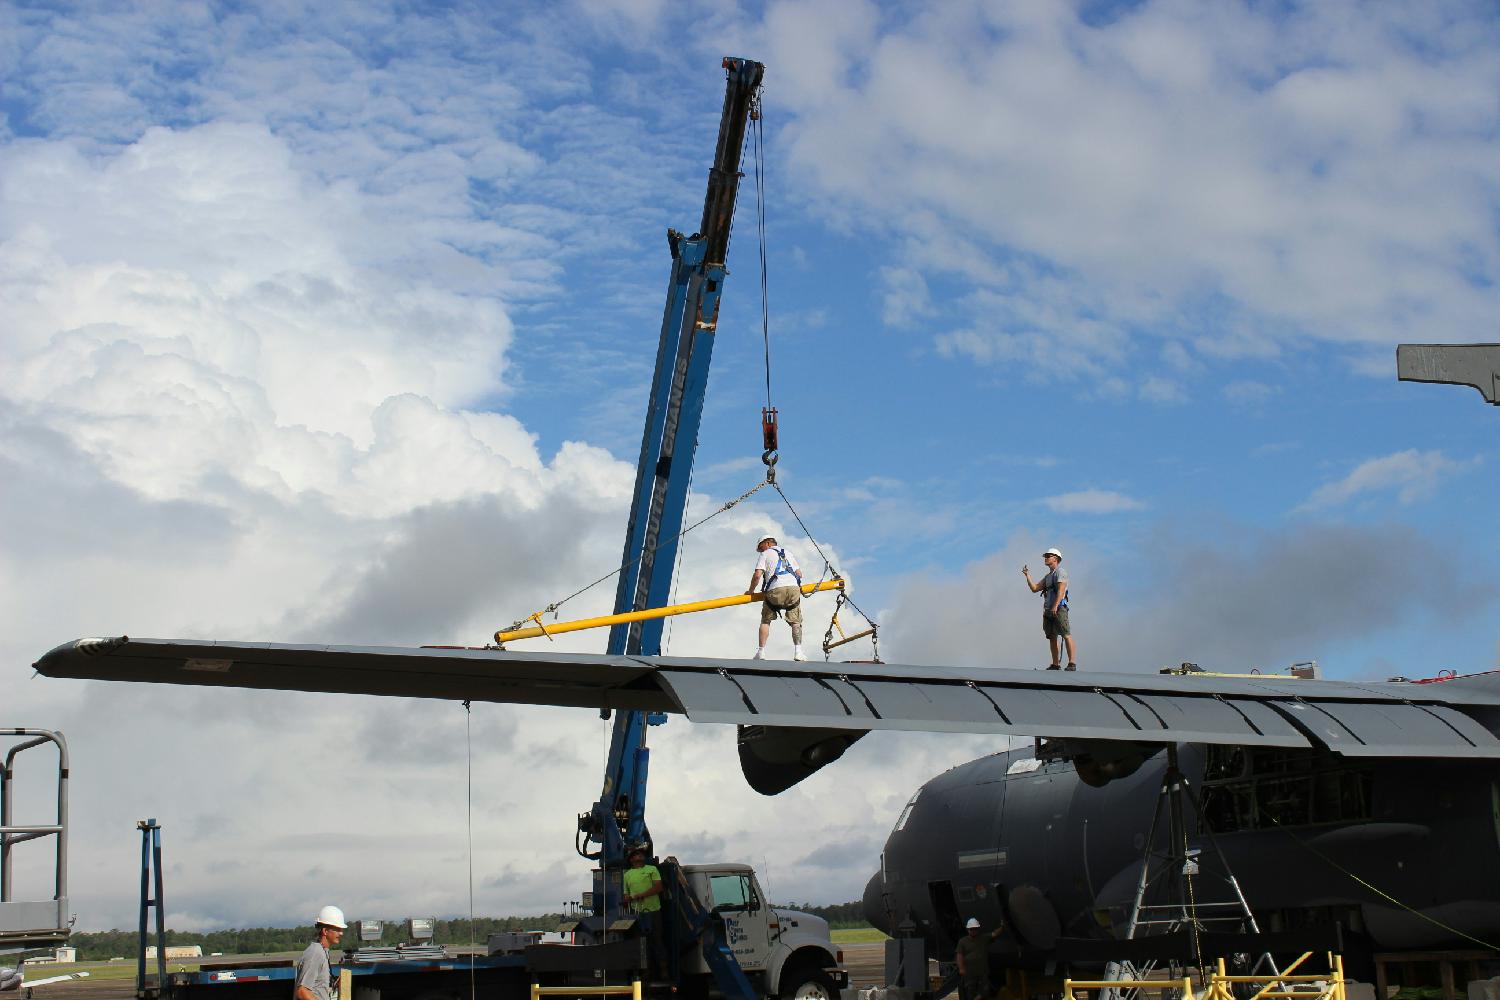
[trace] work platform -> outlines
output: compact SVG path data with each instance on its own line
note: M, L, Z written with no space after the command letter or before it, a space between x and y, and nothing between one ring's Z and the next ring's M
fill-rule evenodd
M68 751L64 737L56 731L0 728L0 736L11 742L0 768L0 950L21 950L51 947L66 941L70 932L70 915L67 894ZM24 752L53 746L58 754L56 812L51 823L20 823L15 813L15 790L18 766L17 761ZM18 898L21 894L14 875L14 859L21 845L31 843L36 848L53 847L52 898L33 899Z

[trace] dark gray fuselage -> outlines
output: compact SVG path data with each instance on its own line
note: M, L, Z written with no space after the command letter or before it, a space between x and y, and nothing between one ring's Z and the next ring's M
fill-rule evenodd
M1474 944L1454 931L1487 941L1500 940L1500 767L1493 762L1378 758L1355 760L1326 752L1182 746L1180 767L1203 802L1204 814L1263 931L1292 930L1311 924L1340 922L1386 949ZM1082 782L1069 761L1037 764L1029 749L989 755L954 768L924 784L887 840L880 870L871 880L864 898L866 917L890 934L909 919L940 957L950 957L963 921L975 916L986 927L1008 923L995 955L1037 955L1061 937L1123 937L1166 767L1166 753L1156 753L1134 773L1097 789ZM1194 880L1200 901L1233 898L1227 883L1204 876ZM1185 820L1189 848L1202 847L1206 866L1213 851L1190 807Z

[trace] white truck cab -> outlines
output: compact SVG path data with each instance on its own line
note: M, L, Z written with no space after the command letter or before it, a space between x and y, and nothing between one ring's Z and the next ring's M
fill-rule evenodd
M747 977L765 996L797 1000L838 1000L839 990L847 985L847 972L840 967L841 955L831 942L827 921L810 914L768 905L751 866L740 864L682 865L682 871L699 902L722 917L731 949ZM684 960L684 974L709 974L709 968L701 955L695 952Z

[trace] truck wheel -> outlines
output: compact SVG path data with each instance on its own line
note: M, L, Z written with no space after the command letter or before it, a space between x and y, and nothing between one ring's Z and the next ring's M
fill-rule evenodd
M809 968L793 974L781 985L780 997L784 1000L838 1000L839 992L830 976L822 968Z

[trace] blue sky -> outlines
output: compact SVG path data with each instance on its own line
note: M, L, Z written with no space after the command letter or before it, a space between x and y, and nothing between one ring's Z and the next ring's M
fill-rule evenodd
M161 814L180 857L180 926L283 921L336 895L350 909L455 911L463 892L412 872L377 890L349 869L299 863L317 837L359 835L350 863L387 864L406 826L457 859L453 789L412 795L410 781L463 766L453 706L294 696L120 690L28 680L24 665L58 641L101 633L398 642L473 642L601 574L617 560L668 269L665 229L696 226L723 93L720 55L765 61L766 212L773 392L782 416L782 484L882 626L887 659L1035 667L1047 654L1018 568L1052 544L1066 552L1083 668L1145 670L1187 659L1230 671L1316 658L1333 677L1381 677L1500 667L1493 411L1471 390L1396 382L1396 343L1493 341L1500 308L1500 25L1484 4L951 4L925 13L853 0L739 5L582 0L558 4L5 5L0 18L0 456L0 589L11 612L0 698L19 724L64 729L75 741L89 833L78 841L82 926L129 922L133 814ZM761 862L821 902L856 898L898 806L928 774L994 747L983 741L895 737L861 743L832 778L770 802L736 792L731 733L676 725L658 733L657 841ZM582 880L561 831L595 794L599 728L568 713L481 706L477 768L493 767L480 901L491 912L553 907L559 883ZM743 186L695 479L695 510L704 513L756 483L764 383L752 184ZM702 598L742 589L757 535L770 529L813 558L784 509L762 502L714 521L687 544L677 593ZM341 819L321 816L302 770L336 732L338 747L383 769ZM746 656L755 623L734 616L675 623L672 651ZM123 710L164 720L162 763L134 769L116 757L109 719ZM191 778L222 784L238 811L159 801L151 790ZM256 868L224 860L250 852L300 879L246 902ZM851 859L842 867L770 835L791 822Z

